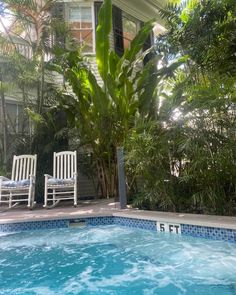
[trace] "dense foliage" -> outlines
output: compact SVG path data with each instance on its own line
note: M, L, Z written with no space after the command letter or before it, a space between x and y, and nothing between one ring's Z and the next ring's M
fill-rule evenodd
M165 34L158 37L156 44L156 50L162 57L162 67L167 68L177 59L184 63L173 73L173 77L164 81L165 86L158 96L159 108L156 122L142 122L138 129L134 129L127 143L128 151L127 158L130 175L139 175L143 181L139 188L139 193L133 201L140 206L170 210L234 215L236 211L236 150L235 146L236 134L235 106L236 96L235 70L236 2L231 0L206 0L202 1L185 1L178 4L170 4L161 13L166 20L167 30Z

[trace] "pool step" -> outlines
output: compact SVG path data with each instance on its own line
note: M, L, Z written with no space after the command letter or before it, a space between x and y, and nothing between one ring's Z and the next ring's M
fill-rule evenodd
M84 220L70 220L69 223L69 228L83 228L87 226L86 221Z

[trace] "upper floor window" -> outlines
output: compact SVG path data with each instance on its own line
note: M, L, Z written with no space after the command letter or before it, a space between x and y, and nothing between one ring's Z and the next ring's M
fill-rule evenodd
M67 13L67 20L68 20L72 35L73 35L76 40L81 44L82 48L82 52L87 53L94 53L95 51L95 47L94 20L94 14L93 7L92 5L76 3L75 3L68 4L66 11Z
M130 47L130 44L137 34L139 29L139 23L138 21L127 14L123 12L122 15L123 36L123 41L124 49L126 49Z
M141 27L141 21L133 17L127 13L123 11L118 7L114 5L113 6L113 23L114 43L114 47L116 52L119 56L123 56L124 50L130 47L130 44L137 34L139 30Z

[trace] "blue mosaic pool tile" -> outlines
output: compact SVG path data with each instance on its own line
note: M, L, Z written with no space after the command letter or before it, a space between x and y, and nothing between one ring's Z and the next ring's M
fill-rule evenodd
M190 235L195 237L199 237L217 240L221 240L225 241L232 242L236 243L236 230L230 229L218 228L210 227L206 227L193 225L181 224L181 228L182 234L186 235Z
M84 219L87 225L94 226L105 225L109 225L114 224L114 217L112 216L106 216L102 217L91 217Z
M114 224L118 225L125 226L133 228L137 228L149 230L155 230L156 232L156 221L140 219L129 218L123 217L114 217Z
M71 223L85 223L85 225L92 226L110 225L114 224L122 226L126 226L132 228L138 228L148 230L156 231L156 221L143 219L128 218L124 217L112 216L103 216L101 217L92 217L73 219L52 220L42 221L36 221L4 224L0 224L0 232L14 232L32 230L50 229L61 228L68 228ZM188 235L196 237L206 238L210 239L227 241L236 243L236 230L230 229L219 228L199 226L193 225L181 224L181 231L183 235Z
M0 232L14 232L31 230L48 229L63 228L67 228L69 223L68 220L49 220L45 221L34 221L28 222L14 223L4 224L0 224Z

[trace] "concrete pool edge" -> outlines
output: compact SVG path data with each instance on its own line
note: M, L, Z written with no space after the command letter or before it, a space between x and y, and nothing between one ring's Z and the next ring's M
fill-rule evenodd
M207 215L183 213L177 213L157 211L152 211L133 209L119 209L119 204L108 200L96 204L90 203L85 206L84 205L75 207L64 207L47 210L41 208L37 208L34 210L29 210L25 208L19 208L12 210L0 211L0 224L9 223L15 223L45 220L56 220L66 218L84 218L88 217L111 216L128 217L138 219L145 219L157 221L163 221L168 222L194 225L225 228L236 230L236 217L225 216Z
M38 212L34 211L25 211L23 212L19 211L18 215L14 216L8 215L8 211L4 216L0 215L0 224L5 224L26 222L48 220L52 220L69 219L78 218L101 217L106 216L123 217L156 221L161 222L167 222L200 226L210 227L231 229L236 230L236 217L223 216L205 215L195 214L179 213L175 213L155 211L133 210L129 209L125 210L105 210L100 212L90 213L81 213L78 207L77 209L79 210L72 213L62 213L54 212L54 210L46 210Z

